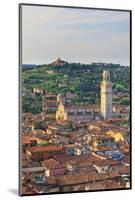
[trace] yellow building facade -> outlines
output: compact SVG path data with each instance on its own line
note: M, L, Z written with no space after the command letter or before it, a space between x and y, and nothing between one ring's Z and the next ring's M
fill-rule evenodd
M124 137L122 133L118 131L115 131L111 130L107 132L107 135L114 138L116 142L123 141L124 141Z
M65 121L67 121L67 111L66 113L65 108L63 104L61 103L60 103L56 112L56 120Z

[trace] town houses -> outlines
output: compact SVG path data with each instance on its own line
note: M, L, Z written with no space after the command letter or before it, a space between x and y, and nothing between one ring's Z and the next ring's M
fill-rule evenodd
M23 194L46 193L68 192L77 191L93 191L97 190L130 188L130 128L128 124L130 107L119 106L113 105L113 94L110 74L108 70L103 70L103 79L101 83L101 105L97 104L85 104L74 103L76 95L69 92L65 95L59 94L58 95L47 93L38 88L33 88L34 95L42 95L42 112L37 114L33 114L30 112L24 112L22 115L21 137L22 153L21 169ZM57 66L61 60L59 59L55 62L55 66ZM62 62L62 66L67 64L63 61Z

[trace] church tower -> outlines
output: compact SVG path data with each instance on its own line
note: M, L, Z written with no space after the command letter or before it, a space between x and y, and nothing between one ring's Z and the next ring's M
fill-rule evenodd
M110 74L108 70L104 70L103 73L103 81L101 83L101 115L102 115L104 119L108 119L112 118L112 88L110 80Z

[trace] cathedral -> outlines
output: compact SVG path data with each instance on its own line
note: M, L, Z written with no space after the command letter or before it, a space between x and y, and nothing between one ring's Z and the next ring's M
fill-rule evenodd
M59 95L58 98L58 103L59 101L58 107L56 113L56 120L61 121L74 121L89 122L95 120L96 118L101 119L101 118L106 119L111 119L112 117L112 88L110 80L110 74L108 70L104 70L103 73L103 79L101 83L101 109L100 111L97 107L97 105L89 104L68 104L66 105L63 101L63 100Z
M94 109L92 105L88 104L80 105L82 104L77 104L65 105L61 102L58 107L58 110L56 112L56 120L63 121L75 121L86 122L93 121L94 119Z

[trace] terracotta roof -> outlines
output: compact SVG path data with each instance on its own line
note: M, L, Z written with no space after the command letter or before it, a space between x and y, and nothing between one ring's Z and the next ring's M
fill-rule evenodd
M104 135L100 134L102 135L96 135L92 137L95 137L97 139L110 139L114 140L114 138L108 135L102 134Z
M22 137L22 144L29 144L33 141L37 141L39 139L33 136L30 136L26 135L28 136L25 135L23 136Z
M56 184L56 178L53 176L48 176L50 177L46 177L46 181L47 183L53 185L51 184Z
M46 167L48 169L52 169L56 168L59 164L59 162L53 159L49 159L41 162L42 164L42 166Z
M120 165L119 166L115 166L114 165L113 170L118 171L119 174L130 174L130 166L126 166Z
M120 163L120 161L118 161L110 159L106 159L99 161L95 161L94 164L100 167L108 165L110 166L115 165L119 165Z
M73 144L67 144L66 146L65 144L65 148L74 148L78 146L79 145Z
M70 161L72 161L79 164L81 167L84 163L85 166L90 166L93 162L100 161L101 161L101 158L95 156L90 154L91 155L84 155L70 156L66 156L60 157L54 156L54 159L57 161L61 163L66 163Z
M130 167L128 166L129 167L124 167L119 169L119 173L122 174L130 174Z
M101 120L103 121L98 120L100 121L95 121L90 124L90 125L94 126L103 127L116 127L116 125L110 123L106 120Z
M67 163L67 162L72 160L72 161L76 162L80 162L78 161L83 160L87 158L87 155L83 155L73 156L69 156L63 155L65 156L57 157L59 156L54 156L54 159L59 162L62 163Z
M113 189L120 189L125 188L125 184L121 183L117 182L119 181L111 180L106 180L108 179L98 182L94 182L89 184L84 184L89 186L87 187L89 187L91 191L94 190L98 190ZM84 188L82 190L86 189L85 188L83 184L81 187Z
M97 147L97 150L94 151L110 151L114 150L114 148L110 146L100 146L102 147Z
M105 174L99 174L94 171L89 171L91 172L85 171L87 172L82 172L76 173L69 175L62 176L57 178L57 180L58 184L63 185L79 184L90 182L99 181L105 180L109 178L109 174L108 176ZM116 175L112 178L120 176L118 174L114 174Z
M44 146L32 147L28 147L27 150L31 152L48 152L55 151L59 151L63 150L63 147L55 145L52 145L48 146Z
M122 160L123 160L124 163L130 164L131 158L130 153L126 154L123 155L125 155Z

